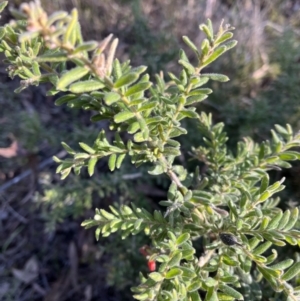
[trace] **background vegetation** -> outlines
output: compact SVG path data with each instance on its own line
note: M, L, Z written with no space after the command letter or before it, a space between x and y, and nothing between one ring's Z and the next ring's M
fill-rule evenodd
M152 210L158 207L158 202L166 197L167 178L154 179L141 170L137 170L128 163L119 172L109 173L105 163L99 164L96 175L91 179L85 174L68 178L63 183L55 173L55 166L51 159L53 155L66 156L61 150L60 140L66 140L73 148L84 136L87 143L87 132L92 142L100 128L107 128L106 122L91 126L88 113L54 106L54 97L47 97L42 86L25 90L20 95L12 92L18 85L18 78L12 81L6 76L5 65L1 63L0 68L1 83L0 98L0 300L87 300L130 300L129 286L135 284L142 265L147 272L147 264L138 249L149 242L141 235L130 237L124 242L117 234L96 244L93 230L87 231L80 227L81 221L93 215L93 207L105 208L114 203L124 204L134 202ZM270 137L269 129L276 123L283 125L290 123L295 131L299 130L300 101L300 56L299 52L300 36L300 4L296 1L265 0L225 1L166 0L160 1L148 0L98 1L94 0L50 1L42 0L43 7L50 12L60 9L69 11L74 6L78 8L85 37L100 40L112 32L121 40L117 56L124 59L129 57L134 65L141 64L148 65L153 75L161 70L177 71L178 48L183 47L181 36L188 35L194 42L202 40L197 26L208 17L217 25L222 18L236 27L235 37L239 42L238 46L229 52L210 70L228 75L232 79L228 84L214 83L214 92L198 109L212 112L216 121L224 120L231 145L249 135L259 142ZM299 206L299 165L295 164L292 169L283 172L287 179L288 189L284 191L282 208ZM200 141L196 134L183 138L184 150L181 160L184 166L191 165L189 150ZM11 9L4 14L1 22L5 23L12 17L21 1L9 0ZM298 257L297 250L287 247L286 252ZM273 174L274 180L284 176L281 170ZM189 133L193 133L193 128L187 124Z

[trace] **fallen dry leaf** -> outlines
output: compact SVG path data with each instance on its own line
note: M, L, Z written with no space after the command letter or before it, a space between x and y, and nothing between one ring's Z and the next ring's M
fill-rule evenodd
M38 276L38 263L35 257L33 255L26 263L23 270L13 268L12 271L14 277L23 282L27 284L28 284L34 281Z
M7 158L11 158L17 156L18 152L18 145L17 141L13 141L9 147L5 148L0 148L0 156Z

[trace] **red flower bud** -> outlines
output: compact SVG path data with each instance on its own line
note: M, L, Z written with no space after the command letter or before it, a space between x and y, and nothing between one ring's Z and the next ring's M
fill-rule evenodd
M156 262L154 261L148 261L148 267L150 272L152 272L156 270Z

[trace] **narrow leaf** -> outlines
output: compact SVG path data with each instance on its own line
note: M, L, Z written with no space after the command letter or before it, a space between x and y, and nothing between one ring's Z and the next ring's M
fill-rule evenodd
M215 50L212 55L209 56L208 59L206 59L201 67L204 67L208 65L214 61L220 56L227 50L226 46L221 46Z
M294 264L281 278L282 280L287 281L293 278L299 273L300 273L300 262L298 262Z
M136 115L132 112L128 111L124 111L119 113L114 116L114 120L117 124L118 123L124 122L134 117Z
M104 98L105 103L108 105L110 105L120 100L120 98L121 98L119 94L115 92L107 92L109 93L105 93Z
M222 43L233 37L233 33L231 32L227 32L225 33L215 41L216 46L217 45Z
M58 81L56 86L58 90L61 90L68 86L70 84L80 79L88 73L89 71L87 68L83 67L76 67L65 73L62 76Z
M166 276L164 277L167 279L171 279L176 277L182 274L183 273L182 270L178 269L180 268L175 267L173 268L167 272Z
M283 270L290 267L293 263L295 261L291 259L288 259L284 260L278 263L271 266L269 266L269 268L277 270Z
M94 154L95 152L95 150L93 148L82 142L79 143L79 144L81 148L90 154Z
M119 169L123 161L126 156L125 152L124 154L120 154L117 159L116 164L116 168Z
M184 233L178 237L176 241L176 244L179 246L183 244L184 243L189 240L190 236L190 234L188 233Z
M55 100L55 105L59 106L64 104L72 100L73 100L78 97L79 96L77 96L73 94L69 94L62 96Z
M116 166L116 156L117 158L116 154L112 154L109 158L108 164L110 171L114 171L114 170Z
M180 261L182 257L182 254L180 250L176 250L178 251L175 251L172 255L170 260L168 264L171 267L176 266L180 264Z
M197 54L199 54L198 50L195 44L190 40L188 36L183 36L182 40L183 38L183 40L186 44L188 46Z
M90 177L94 174L95 166L97 162L98 159L95 157L93 157L89 160L88 165L88 173Z
M72 93L83 93L95 91L101 89L105 87L106 86L102 83L96 80L85 80L87 81L82 81L72 84L69 89Z
M226 294L233 297L234 298L238 300L244 300L244 299L243 295L236 290L231 287L228 286L223 284L224 285L220 285L219 289Z
M268 241L264 243L260 245L260 246L253 250L253 254L255 255L259 255L265 252L266 250L272 246L272 242L270 242Z
M85 42L76 47L74 51L73 50L73 54L79 53L80 52L91 51L97 48L98 44L98 42L94 41L87 41L89 42Z
M214 287L212 287L208 289L205 299L205 301L219 301L217 293Z
M131 72L122 76L114 83L114 87L116 88L120 88L124 86L127 86L131 84L136 81L139 77L139 74L135 72Z
M130 96L134 94L139 93L146 90L150 88L152 84L151 82L145 82L141 83L138 83L128 88L129 89L125 92L125 96L129 97Z
M201 288L202 284L200 279L198 279L194 281L187 287L187 291L189 292L193 292L199 290Z
M229 78L227 76L220 74L206 73L208 74L202 74L201 77L207 77L212 80L223 82L225 82L229 81Z
M55 53L49 54L45 54L36 58L36 61L39 62L52 62L50 63L57 62L65 62L67 59L67 54L64 52L57 52Z
M293 228L296 223L298 219L299 211L297 207L295 208L291 211L290 221L289 219L289 221L285 227L284 228L285 231L287 231Z
M156 282L159 282L163 280L164 278L161 273L155 272L153 272L149 274L149 278L150 278Z

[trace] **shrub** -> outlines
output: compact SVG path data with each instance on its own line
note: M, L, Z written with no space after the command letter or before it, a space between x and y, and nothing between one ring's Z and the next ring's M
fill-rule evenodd
M1 49L6 57L10 77L19 76L22 80L17 93L29 86L45 82L53 84L47 95L65 94L56 100L56 105L63 105L95 112L91 121L109 120L110 130L115 131L114 139L109 140L105 131L101 130L93 145L80 142L80 152L74 150L63 142L63 146L70 155L67 160L54 159L58 164L57 172L65 179L73 169L76 175L86 166L90 177L94 173L98 160L107 157L109 170L113 171L120 168L125 157L129 157L134 165L151 164L149 174L156 176L165 174L171 181L166 199L159 203L167 209L152 212L134 205L110 206L110 211L97 208L94 218L84 221L82 225L87 228L96 226L96 238L119 231L123 238L143 231L152 239L152 246L140 248L147 258L151 272L146 276L141 274L141 284L132 288L135 299L142 300L236 300L258 300L283 293L289 301L299 299L299 288L289 281L296 277L300 271L300 263L289 258L279 261L277 251L287 243L294 246L300 243L300 232L293 229L298 220L298 208L284 211L278 208L279 198L273 196L284 188L284 178L274 183L269 183L269 171L291 167L288 161L299 160L300 153L291 149L300 146L300 134L294 134L290 126L276 125L272 133L272 140L258 144L248 138L238 143L235 155L226 149L227 136L223 129L224 123L213 124L211 115L203 112L198 115L195 105L208 97L212 90L203 86L209 81L227 82L228 76L220 74L202 73L204 69L238 42L231 40L233 28L222 23L215 34L210 21L199 26L206 36L199 48L186 35L182 39L195 54L197 65L191 64L185 52L181 49L179 63L183 67L179 75L169 73L170 81L166 80L162 72L151 81L145 66L131 67L129 61L120 63L114 56L118 41L109 36L101 42L91 41L86 42L82 39L76 8L69 15L64 12L57 12L48 17L38 2L23 3L19 13L20 19L5 25L0 29ZM203 137L203 145L193 148L192 157L198 163L191 173L177 161L181 145L175 138L188 133L181 123L186 118L196 120L197 134ZM265 280L275 293L262 291ZM196 255L196 245L199 240L204 251ZM8 2L1 3L2 10ZM277 248L268 251L273 245ZM155 261L158 266L155 271Z

